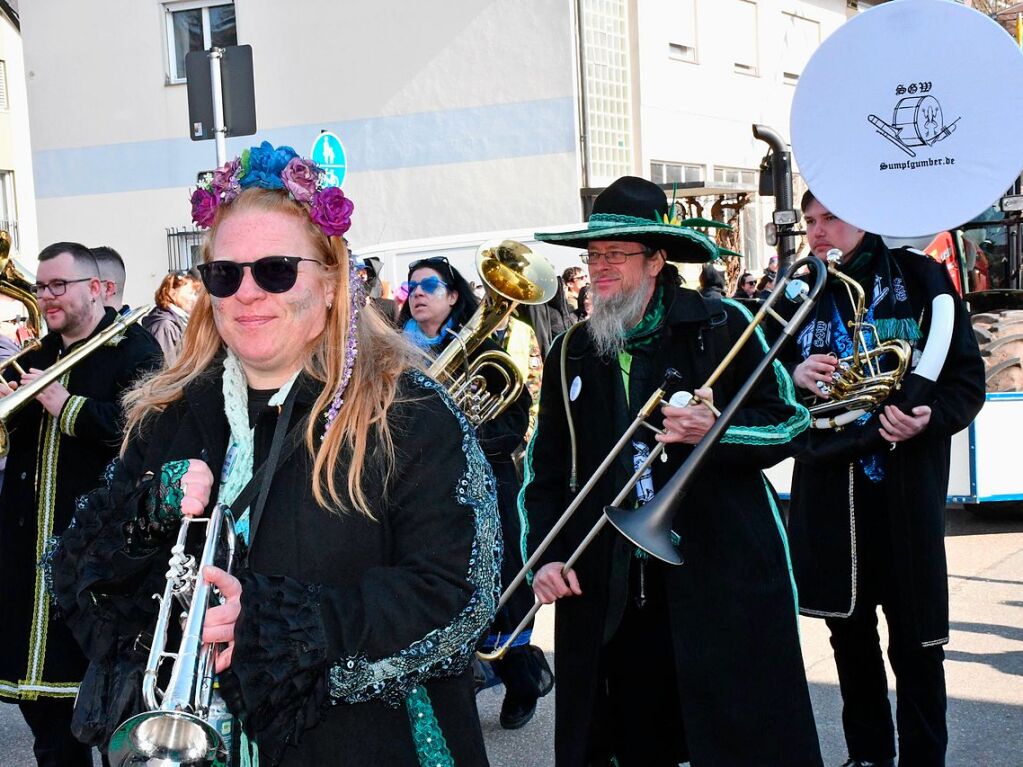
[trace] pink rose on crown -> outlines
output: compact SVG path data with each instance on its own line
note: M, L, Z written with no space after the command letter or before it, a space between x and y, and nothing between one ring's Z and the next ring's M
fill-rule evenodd
M210 191L219 199L226 203L233 201L240 192L240 186L238 178L240 163L239 159L235 158L213 172L213 176L210 185Z
M300 202L311 203L317 188L320 170L314 163L295 156L288 164L281 173L284 186L294 199Z
M351 215L354 209L354 205L351 200L347 198L339 187L328 187L317 190L313 196L310 209L310 218L329 236L340 236L349 230L351 223Z
M212 227L215 217L218 204L217 198L211 193L205 189L200 188L195 190L191 196L192 214L192 219L199 227L206 228Z

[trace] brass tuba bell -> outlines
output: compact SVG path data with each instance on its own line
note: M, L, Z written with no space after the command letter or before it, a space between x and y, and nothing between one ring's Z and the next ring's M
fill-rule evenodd
M477 310L428 369L428 373L442 384L473 424L478 425L501 414L518 396L524 383L522 374L509 355L499 351L489 351L479 355L470 365L469 356L482 342L493 333L518 304L535 305L545 303L555 296L559 284L553 266L544 258L535 254L524 244L511 240L484 242L476 252L476 267L487 293ZM500 382L497 389L492 388L495 381Z

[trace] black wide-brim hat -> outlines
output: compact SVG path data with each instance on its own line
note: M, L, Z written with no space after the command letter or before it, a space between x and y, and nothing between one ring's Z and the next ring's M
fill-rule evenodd
M585 249L592 240L604 240L638 242L655 250L664 249L670 262L704 263L718 259L723 252L709 237L688 225L693 221L680 220L672 215L665 193L659 186L647 180L631 176L625 176L616 180L597 196L586 229L559 233L535 233L537 241ZM730 228L720 223L702 221L700 225Z

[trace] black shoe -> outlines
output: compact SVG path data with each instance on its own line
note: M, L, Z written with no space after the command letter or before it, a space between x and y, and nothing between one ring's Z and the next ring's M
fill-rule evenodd
M524 726L533 718L536 708L536 699L529 703L520 703L513 700L506 695L502 705L499 721L502 728L510 730L518 729Z
M878 761L874 761L860 760L851 758L840 767L895 767L895 762L894 758L886 759Z

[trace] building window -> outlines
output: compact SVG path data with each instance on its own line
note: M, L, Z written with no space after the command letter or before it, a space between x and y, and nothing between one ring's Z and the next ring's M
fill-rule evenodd
M819 22L789 13L783 13L783 21L784 27L782 68L783 82L794 85L798 83L799 77L808 60L820 43L820 27Z
M234 2L221 0L197 0L190 2L165 3L168 62L168 81L172 83L185 83L185 57L188 52L208 50L213 47L224 47L237 45L235 10Z
M6 230L11 237L12 251L17 253L20 249L14 182L14 170L0 170L0 229Z
M673 0L663 8L663 15L660 20L667 33L668 41L668 55L671 60L697 63L697 44L695 0Z
M702 183L705 177L704 172L704 166L700 165L656 161L652 161L650 165L650 177L652 181L659 184L672 183Z
M6 62L0 59L0 111L9 111L8 89L7 82Z
M733 0L733 8L734 16L731 27L730 38L734 46L734 72L754 76L759 75L758 58L757 4L752 0Z
M714 168L714 182L716 185L757 188L758 183L758 178L757 171L748 169L718 166Z
M582 7L581 28L583 43L584 87L586 111L586 147L590 186L604 186L632 171L632 121L631 70L627 19L628 5L627 0L584 0Z

